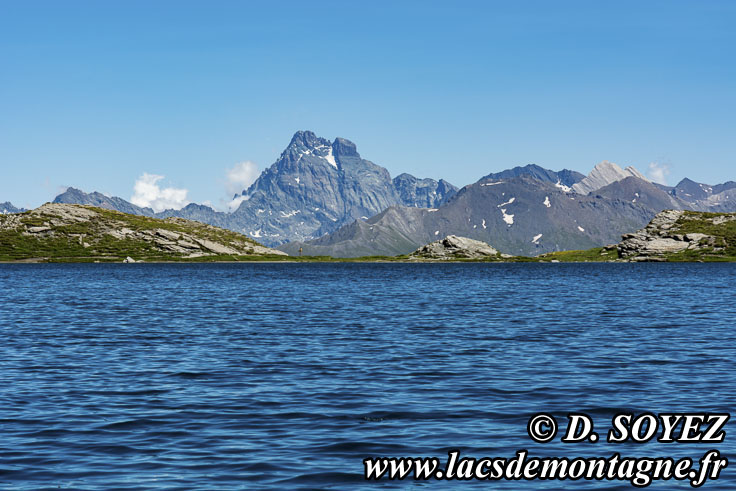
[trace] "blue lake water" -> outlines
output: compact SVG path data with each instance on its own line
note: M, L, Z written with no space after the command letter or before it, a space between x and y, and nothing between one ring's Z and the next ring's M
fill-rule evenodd
M732 412L736 406L736 384L733 378L736 355L736 266L707 264L306 264L86 265L0 265L0 489L347 489L414 486L450 488L549 489L634 489L626 482L392 482L363 480L363 458L381 456L446 457L449 449L459 449L465 457L513 457L519 448L537 456L690 456L696 460L713 447L733 461L717 481L707 481L703 489L736 489L736 432L730 420L723 444L679 444L535 443L527 436L526 422L535 412L550 412L563 422L568 412L587 412L604 435L615 412ZM654 482L652 489L691 488L687 482Z

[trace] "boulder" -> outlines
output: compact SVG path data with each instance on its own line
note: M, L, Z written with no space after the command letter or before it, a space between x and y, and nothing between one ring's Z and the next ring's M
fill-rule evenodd
M481 259L499 256L498 251L487 243L469 238L449 235L444 238L426 245L418 249L409 256L418 259L429 259L446 260L462 258L477 259Z

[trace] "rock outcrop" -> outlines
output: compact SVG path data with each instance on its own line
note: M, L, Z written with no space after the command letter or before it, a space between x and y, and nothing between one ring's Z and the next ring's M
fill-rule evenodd
M656 215L654 219L643 229L636 232L623 235L622 241L617 247L620 258L635 262L646 261L666 261L674 254L686 253L690 252L694 257L701 254L722 255L728 247L735 244L729 244L730 233L729 228L733 228L736 223L736 214L722 214L682 211L678 210L666 210Z
M453 235L449 235L442 239L428 244L418 249L410 255L410 258L417 259L450 260L465 258L470 259L479 259L500 258L501 256L497 250L488 244L484 242L464 237L460 237Z
M268 248L238 233L193 221L180 218L159 219L127 214L121 212L81 205L47 203L39 208L20 214L0 215L0 260L83 260L98 259L112 261L137 262L144 260L176 260L222 256L243 256L286 255L282 252Z

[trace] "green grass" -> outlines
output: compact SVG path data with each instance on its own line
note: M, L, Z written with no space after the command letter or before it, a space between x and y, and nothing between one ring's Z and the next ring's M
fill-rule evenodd
M118 239L104 232L104 230L128 228L136 232L150 231L161 229L191 235L200 240L208 240L229 246L246 247L259 244L251 239L240 234L196 222L177 219L163 220L126 214L114 211L91 207L84 207L96 212L99 216L87 221L67 223L59 226L51 226L54 234L23 234L25 227L48 226L50 222L56 218L51 214L26 212L17 216L22 226L15 228L0 228L0 261L14 261L35 259L45 261L123 261L127 256L148 261L183 260L187 254L160 251L150 241L132 238ZM7 216L0 216L0 224L10 223L11 218ZM88 243L90 247L84 247L82 242Z
M716 253L709 250L701 252L702 260L718 260L713 256L716 255L726 258L736 258L736 220L732 220L717 225L705 219L712 219L716 217L725 215L720 213L690 212L685 212L681 218L676 222L673 233L687 234L688 233L701 233L717 237L716 247L723 248L723 250ZM671 254L672 260L687 260L691 255L685 254L693 251L685 251L685 253Z
M587 250L575 250L554 252L540 255L534 259L545 261L557 260L561 262L604 262L619 259L618 254L616 250L606 250L600 247Z
M688 250L676 253L666 255L665 257L668 262L736 262L736 256L732 255L725 255L720 252L715 252L711 249L706 249L702 251L692 251Z

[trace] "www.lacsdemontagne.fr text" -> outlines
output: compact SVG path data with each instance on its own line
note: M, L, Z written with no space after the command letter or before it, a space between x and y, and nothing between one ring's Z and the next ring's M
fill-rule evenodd
M646 487L656 480L689 481L692 487L699 487L709 479L717 479L722 469L727 466L728 461L716 450L707 451L697 464L690 458L674 459L670 457L622 457L618 452L608 457L583 458L529 457L527 450L519 450L514 458L484 458L460 457L460 451L449 451L447 462L443 467L440 458L430 457L372 458L364 460L364 477L369 480L387 479L392 480L455 480L459 481L480 480L492 481L505 480L590 480L627 481L635 487Z

